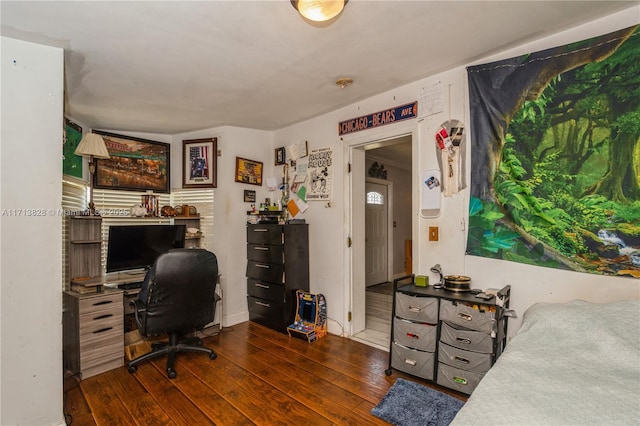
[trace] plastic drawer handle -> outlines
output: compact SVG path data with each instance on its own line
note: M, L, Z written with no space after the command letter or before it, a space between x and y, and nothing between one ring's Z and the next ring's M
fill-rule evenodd
M468 359L457 356L456 357L455 355L454 360L465 364L469 364L471 362Z
M463 384L464 385L468 384L468 381L462 377L454 376L453 379L453 381L459 384Z
M254 265L259 268L268 269L271 267L269 265L259 264Z
M457 341L461 343L467 344L471 344L472 342L469 338L456 337L456 341Z
M458 316L464 320L469 321L471 321L473 319L471 315L466 314L462 313L458 313Z
M270 308L270 304L264 303L265 302L256 301L255 303L258 305L265 307Z
M113 327L109 327L101 329L100 329L93 332L95 334L96 334L108 331L113 329Z
M267 232L270 230L261 228L259 229L255 229L252 231L257 232Z
M408 332L407 335L407 337L417 339L419 339L419 336L416 334Z
M269 249L270 248L264 247L254 247L254 250L268 251Z
M266 289L269 289L270 287L270 286L263 284L259 283L255 283L255 286L258 287Z
M414 360L410 359L405 359L405 363L412 366L414 366L418 363Z
M97 317L94 317L93 320L97 320L111 317L114 315L112 314L103 314L105 315L101 315Z
M113 303L113 301L112 300L108 300L106 301L101 301L93 304L93 306L97 306L102 305Z

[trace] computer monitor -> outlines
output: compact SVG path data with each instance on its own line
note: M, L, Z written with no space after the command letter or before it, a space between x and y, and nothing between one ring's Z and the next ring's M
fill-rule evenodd
M174 248L184 248L186 225L114 225L109 227L109 231L106 268L106 272L129 271L150 268L161 254L165 253Z

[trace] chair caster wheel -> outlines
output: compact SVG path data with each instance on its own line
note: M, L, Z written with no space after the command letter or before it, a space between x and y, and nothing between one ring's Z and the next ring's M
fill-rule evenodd
M211 353L210 353L209 357L212 361L213 360L217 358L217 354L213 352Z
M137 366L128 366L128 372L132 374L136 372L137 370Z
M174 370L168 369L167 372L168 378L171 379L175 379L177 376L177 372Z

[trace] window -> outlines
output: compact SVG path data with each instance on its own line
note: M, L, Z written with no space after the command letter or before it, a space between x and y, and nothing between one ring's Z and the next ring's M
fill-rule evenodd
M366 198L366 203L368 204L379 205L383 205L384 203L384 198L383 194L380 193L375 191L372 191L367 193Z

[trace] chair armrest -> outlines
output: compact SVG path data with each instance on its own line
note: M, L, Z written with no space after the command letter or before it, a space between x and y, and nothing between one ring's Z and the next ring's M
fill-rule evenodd
M137 299L134 299L130 301L130 305L133 305L134 311L135 320L139 328L142 328L143 326L142 316L146 314L147 307L144 303Z

